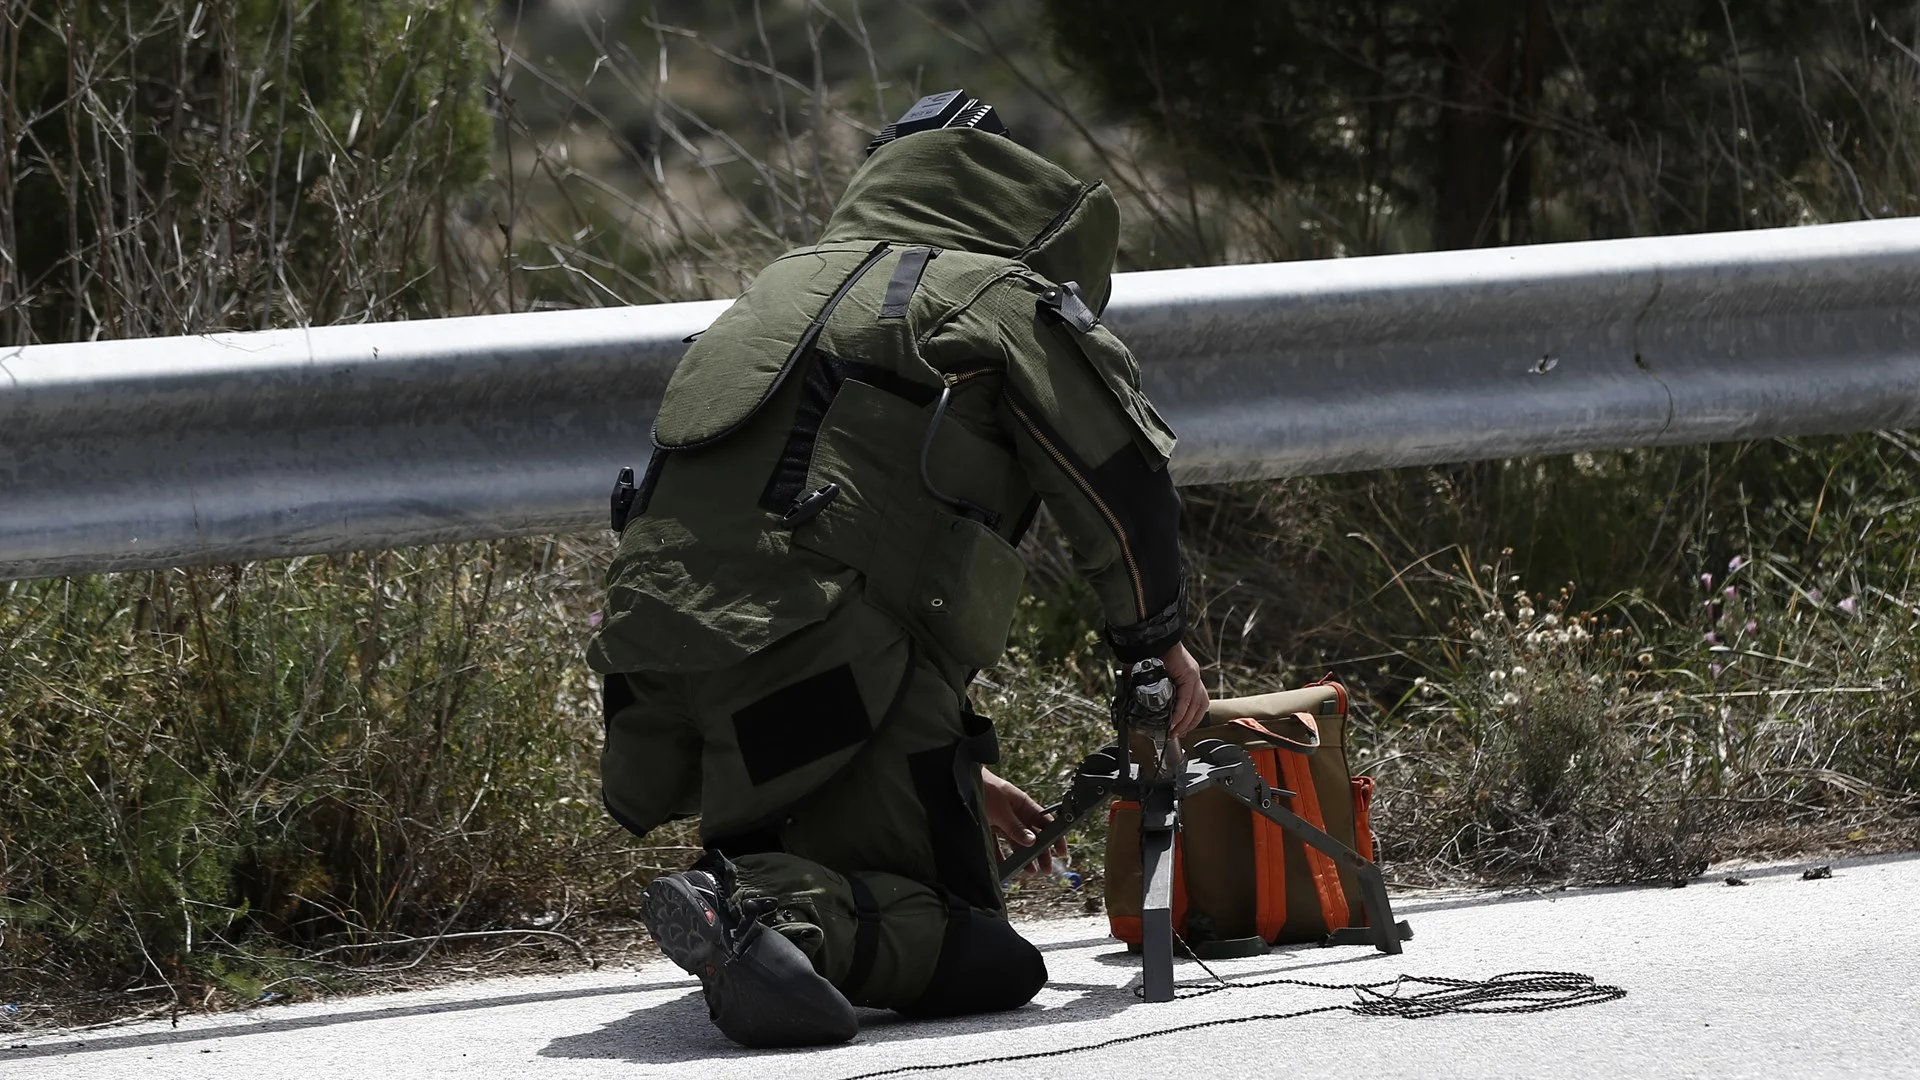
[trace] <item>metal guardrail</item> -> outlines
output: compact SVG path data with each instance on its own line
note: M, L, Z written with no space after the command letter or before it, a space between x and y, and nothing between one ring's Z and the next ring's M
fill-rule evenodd
M1656 445L1920 426L1920 218L1849 225L1119 275L1106 319L1140 357L1148 391L1181 436L1175 477L1189 483ZM653 409L687 334L708 324L727 302L714 302L0 349L0 579L167 566L604 527L607 491L618 465L643 463Z

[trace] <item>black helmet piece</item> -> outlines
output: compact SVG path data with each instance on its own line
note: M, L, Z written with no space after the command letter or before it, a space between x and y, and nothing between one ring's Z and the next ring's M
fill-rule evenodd
M988 133L1011 137L1010 133L992 106L971 97L962 88L925 96L895 121L884 128L867 146L866 153L870 155L880 147L899 138L924 131L946 128L968 127Z

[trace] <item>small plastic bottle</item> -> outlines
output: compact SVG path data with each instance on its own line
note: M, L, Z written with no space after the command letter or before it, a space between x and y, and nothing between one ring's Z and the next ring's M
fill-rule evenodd
M1074 890L1079 890L1082 885L1082 878L1079 873L1071 869L1071 860L1070 855L1054 855L1052 861L1052 878Z

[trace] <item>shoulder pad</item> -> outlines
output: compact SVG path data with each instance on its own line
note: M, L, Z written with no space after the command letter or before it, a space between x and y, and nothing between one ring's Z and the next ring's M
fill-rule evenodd
M1072 336L1075 345L1111 392L1131 422L1142 451L1157 468L1170 460L1176 443L1176 435L1142 391L1138 364L1129 349L1105 327L1094 326Z

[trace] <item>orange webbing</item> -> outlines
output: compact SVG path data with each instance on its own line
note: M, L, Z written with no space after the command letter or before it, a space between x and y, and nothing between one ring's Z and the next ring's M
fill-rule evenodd
M1287 912L1284 831L1263 815L1252 813L1256 890L1256 929L1261 938L1270 942L1279 937L1285 925ZM1261 777L1270 787L1282 787L1278 774L1277 750L1268 749L1248 753Z
M1349 912L1337 866L1329 856L1310 845L1304 845L1306 859L1320 903L1327 930L1331 931L1348 925ZM1285 786L1296 792L1295 811L1311 825L1325 832L1325 823L1307 756L1280 750L1279 755Z
M1267 727L1259 720L1249 717L1232 719L1229 723L1252 731L1284 746L1300 747L1299 741L1278 734ZM1317 719L1311 714L1303 712L1295 714L1293 719L1304 726L1312 734L1314 741L1310 746L1317 746L1320 735Z
M1375 779L1369 775L1352 778L1355 813L1355 848L1361 856L1369 861L1374 861L1374 845L1370 822L1370 805L1375 789Z
M1348 713L1350 704L1349 693L1345 686L1334 679L1333 675L1330 671L1320 679L1304 684L1302 689L1309 687L1326 686L1332 688L1336 695L1336 712L1344 719Z

